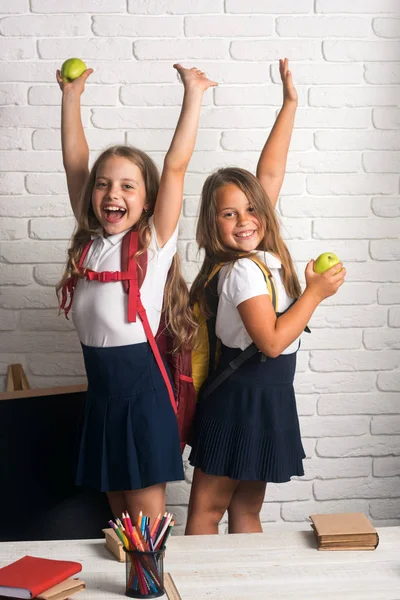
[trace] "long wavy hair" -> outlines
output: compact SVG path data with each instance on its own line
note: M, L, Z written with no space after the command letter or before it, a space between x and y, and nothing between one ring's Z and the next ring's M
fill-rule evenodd
M134 228L138 230L141 249L134 256L141 254L148 248L151 238L151 232L149 220L154 211L159 187L159 174L156 165L148 155L140 150L129 146L117 145L109 148L102 152L93 165L81 194L80 211L77 224L68 253L67 264L62 278L56 287L59 304L61 300L61 292L63 285L70 276L83 278L84 274L78 269L79 260L86 245L93 235L103 234L103 230L94 212L92 204L92 196L95 185L97 170L102 161L114 156L122 157L128 159L140 169L145 185L148 210L144 210ZM189 291L181 273L179 255L175 254L171 268L171 273L167 280L164 292L163 307L167 332L173 339L173 350L177 351L182 347L191 348L195 343L198 326L189 303Z
M288 295L293 298L298 298L301 294L301 289L291 256L281 236L279 223L274 209L267 195L258 179L248 171L240 168L231 167L220 169L207 178L202 189L200 212L197 226L196 237L199 248L205 252L205 257L199 273L192 285L190 294L192 305L198 303L204 314L210 315L210 311L205 302L204 288L211 273L216 264L233 262L240 258L251 256L251 252L245 253L226 246L221 240L218 229L217 220L218 215L217 198L217 190L226 184L232 184L238 187L245 195L249 201L264 231L263 239L257 249L270 252L278 256L282 264L282 281Z

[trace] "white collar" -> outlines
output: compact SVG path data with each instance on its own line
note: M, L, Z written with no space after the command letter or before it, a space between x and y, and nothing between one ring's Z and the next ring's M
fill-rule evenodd
M101 234L97 235L92 235L91 238L93 240L101 239L101 240L103 244L108 242L112 245L114 246L118 244L122 239L124 237L128 230L122 232L105 237L105 236Z
M266 251L258 251L257 253L257 257L266 264L268 268L273 269L277 269L281 268L282 264L280 260L277 257Z

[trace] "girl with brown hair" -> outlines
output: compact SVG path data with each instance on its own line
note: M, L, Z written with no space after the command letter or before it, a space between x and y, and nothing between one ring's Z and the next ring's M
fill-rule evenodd
M217 369L204 383L197 405L192 450L188 461L195 467L189 507L186 534L218 534L218 524L227 509L230 533L261 532L260 512L264 499L267 482L284 482L303 474L302 460L305 456L301 440L293 384L300 335L320 302L337 291L344 281L345 269L339 264L321 275L313 273L313 261L309 262L305 271L306 287L302 294L290 254L282 238L274 209L282 183L297 103L297 96L286 59L279 64L284 94L283 106L262 152L257 168L257 177L240 168L224 168L209 176L203 187L197 234L198 245L205 253L204 262L191 290L192 302L199 304L206 315L211 313L205 293L206 283L216 265L224 263L220 270L217 291L216 334L221 342L221 353ZM269 270L278 300L275 310L265 282ZM238 358L247 347L255 352L237 368ZM266 268L264 272L255 261L255 256Z
M71 83L64 83L57 71L57 79L62 91L62 150L71 205L77 221L65 273L58 287L59 295L69 277L78 277L72 308L72 317L82 345L88 385L76 483L106 491L114 516L120 516L126 509L135 521L140 510L154 521L157 515L165 511L165 482L184 479L177 422L166 387L149 345L140 318L133 322L127 320L127 298L122 281L107 282L85 278L91 272L121 272L121 243L128 230L137 229L140 242L137 255L147 249L147 269L140 292L153 335L157 332L163 305L168 329L176 338L176 347L192 345L197 326L190 310L187 289L180 272L177 254L178 221L181 210L185 172L194 148L203 94L210 86L216 85L197 69L186 69L177 63L176 67L184 86L182 109L172 141L165 158L161 178L152 159L142 151L128 146L112 146L100 155L89 172L88 164L89 154L80 114L80 98L91 68ZM94 240L80 269L78 263L90 239Z

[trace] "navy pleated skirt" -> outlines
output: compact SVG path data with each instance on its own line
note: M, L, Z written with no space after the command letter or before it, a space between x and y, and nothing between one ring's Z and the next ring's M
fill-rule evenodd
M296 353L280 356L276 358L267 358L265 362L261 362L262 353L258 353L245 363L208 396L204 397L200 396L196 411L192 449L189 459L191 465L201 469L204 473L217 476L226 476L234 480L249 481L284 482L289 481L292 476L300 476L304 474L302 460L305 456L301 440L293 383L296 364ZM234 358L239 354L240 350L223 347L218 373ZM203 391L211 381L213 377L205 383Z
M85 365L88 379L88 388L85 407L76 483L105 491L116 491L142 489L155 484L184 479L177 420L165 385L148 342L128 346L96 348L82 345Z

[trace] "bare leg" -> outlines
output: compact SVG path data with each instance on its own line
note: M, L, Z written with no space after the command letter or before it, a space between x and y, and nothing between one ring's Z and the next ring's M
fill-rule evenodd
M121 517L122 513L126 510L124 491L117 491L113 492L106 492L107 496L114 518Z
M133 523L136 523L138 518L139 512L142 511L144 515L150 517L150 523L153 524L159 513L164 514L165 510L165 494L166 484L162 483L141 489L128 491L124 491L125 501L125 510L128 511Z
M262 532L262 528L260 520L260 513L265 495L266 483L262 481L241 481L236 488L232 497L228 510L228 521L229 525L228 529L229 533L249 533Z
M200 469L195 468L194 472L188 511L188 518L185 535L206 534L218 534L218 525L225 512L228 507L238 482L227 477L221 477L204 474Z

